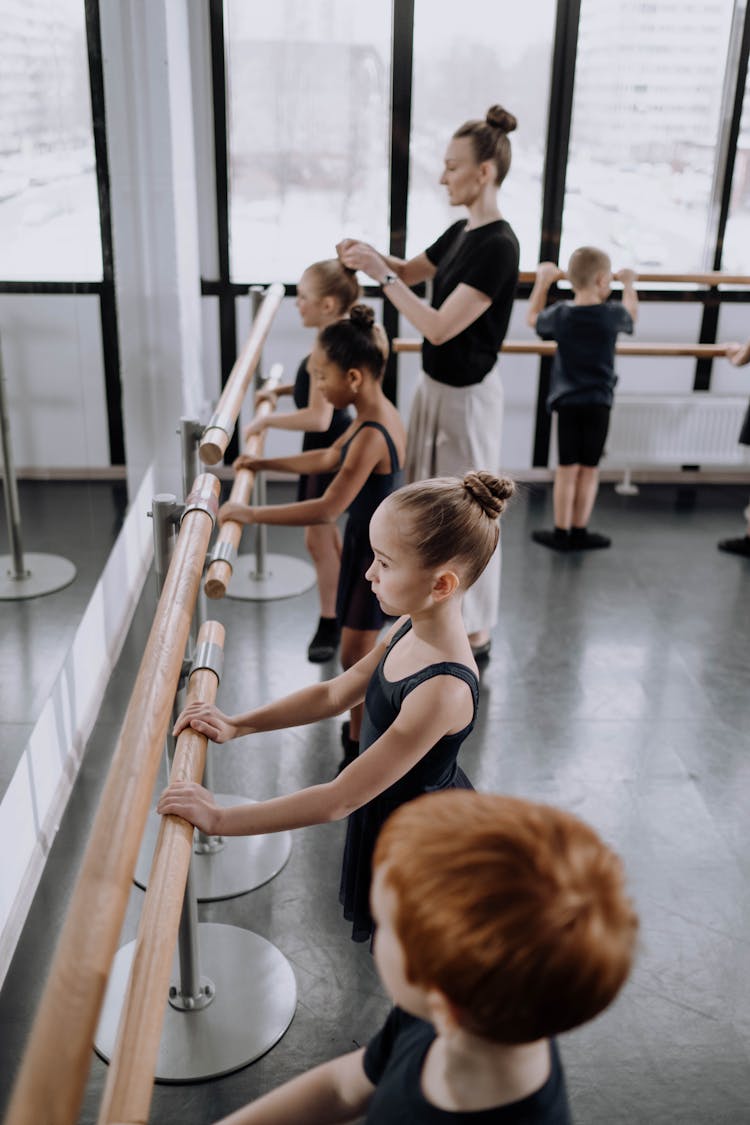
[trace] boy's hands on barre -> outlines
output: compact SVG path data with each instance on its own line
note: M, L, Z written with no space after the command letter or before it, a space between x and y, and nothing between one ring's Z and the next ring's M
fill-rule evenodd
M222 743L238 737L239 731L237 724L214 704L198 701L194 701L185 707L176 720L172 733L176 737L184 730L189 727L216 743Z
M727 357L734 366L742 366L750 363L750 340L744 343L734 342L727 343L725 346L725 353Z
M214 835L218 834L221 809L216 803L211 793L199 784L188 781L174 781L161 794L156 811L161 815L171 815L180 816L198 828L207 835Z
M536 281L549 287L554 283L567 277L566 272L559 267L556 263L549 261L543 261L538 264L536 271Z
M637 279L637 272L628 268L623 268L613 273L613 279L623 284L623 286L633 286Z
M220 527L227 522L235 522L248 525L255 523L254 513L254 509L248 505L241 504L233 501L228 501L220 506L217 515L217 521Z

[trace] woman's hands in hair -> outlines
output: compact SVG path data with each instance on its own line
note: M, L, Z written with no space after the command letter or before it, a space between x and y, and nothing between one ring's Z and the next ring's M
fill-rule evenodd
M389 268L385 260L370 244L352 239L345 239L336 245L337 255L345 267L355 270L360 270L377 282L381 282L385 276L389 272Z
M234 522L247 525L255 523L254 509L250 506L231 501L229 501L219 507L217 516L217 520L220 527L227 522Z
M214 704L198 701L194 701L186 706L177 718L172 731L173 736L177 737L183 731L189 727L216 743L223 743L239 736L237 724Z

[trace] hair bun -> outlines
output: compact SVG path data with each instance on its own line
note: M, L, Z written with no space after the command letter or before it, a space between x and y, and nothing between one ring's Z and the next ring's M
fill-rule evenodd
M485 119L486 123L506 134L510 133L517 128L517 118L499 105L493 105L488 109Z
M500 478L486 471L475 471L465 474L462 483L464 488L480 506L487 517L493 520L498 519L504 510L508 501L515 491L515 484L510 478Z
M349 317L353 325L363 331L369 332L371 330L375 320L374 310L369 305L359 304L354 304L350 310Z

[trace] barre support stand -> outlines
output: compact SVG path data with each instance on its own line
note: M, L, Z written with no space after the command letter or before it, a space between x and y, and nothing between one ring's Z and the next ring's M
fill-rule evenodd
M0 446L2 450L3 474L8 532L11 555L0 556L0 600L22 600L54 592L68 586L76 577L76 567L68 559L55 555L36 553L28 553L24 556L21 538L21 521L14 467L12 458L8 410L5 389L6 383L0 351Z
M240 562L248 560L252 556L241 556L237 558L227 593L228 597L240 600L265 601L297 596L312 588L316 580L314 568L304 560L282 554L269 554L267 547L267 525L256 525L255 552L255 566L248 571L240 572ZM257 472L255 476L253 503L258 507L266 505L266 481L264 472ZM250 290L251 297L252 319L256 318L265 291L259 286L252 286ZM262 378L262 356L256 372L256 378Z
M228 837L210 836L196 829L191 874L198 902L218 901L248 893L274 878L288 861L293 844L290 831L265 835ZM203 470L197 453L203 429L196 420L182 418L180 427L184 494L188 496L195 475ZM134 874L134 882L143 889L147 887L151 864L160 826L160 817L153 808L149 813ZM169 519L174 520L174 510L181 511L181 506L175 504L171 516L168 506L162 525L160 498L156 498L153 504L155 543L158 529L163 542L169 531ZM206 613L202 583L191 628L191 640L196 637ZM214 792L214 798L218 804L225 806L256 803L248 797ZM213 792L211 766L214 750L208 742L203 785ZM155 551L155 567L165 575L168 563L160 546ZM170 770L174 747L168 733L167 776ZM195 655L195 641L191 645L191 656ZM182 708L176 707L175 719Z
M285 1033L295 1013L297 997L296 979L288 960L273 944L255 933L231 926L198 922L193 869L197 858L194 853L188 873L174 965L154 1080L165 1083L188 1083L229 1074L265 1054ZM135 940L120 948L114 960L95 1038L95 1050L107 1062L113 1055L136 947ZM162 586L174 540L175 497L159 496L153 502L155 545L158 584ZM198 649L190 671L209 667L220 680L224 652L217 644ZM181 676L175 700L175 710L184 681Z

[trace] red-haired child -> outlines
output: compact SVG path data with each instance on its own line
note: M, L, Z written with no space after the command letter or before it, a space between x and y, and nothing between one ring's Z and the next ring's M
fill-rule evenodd
M369 1125L567 1125L571 1118L556 1037L594 1017L610 1003L629 976L639 922L625 890L621 862L590 827L569 813L520 799L456 790L418 798L397 810L383 828L375 851L372 907L377 923L374 952L381 980L397 1005L369 1045L311 1070L224 1119L222 1125L318 1125L363 1120Z

